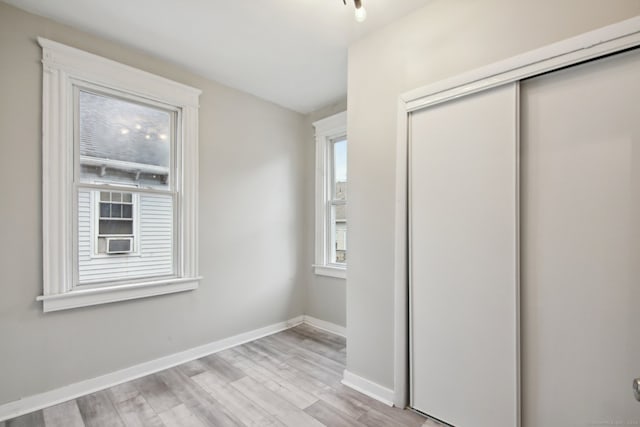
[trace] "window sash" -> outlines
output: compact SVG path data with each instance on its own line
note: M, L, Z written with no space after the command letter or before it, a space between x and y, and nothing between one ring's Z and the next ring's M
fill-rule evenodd
M178 187L179 183L177 179L178 166L178 147L182 146L180 123L182 122L182 109L177 107L155 101L128 93L86 82L72 80L73 100L73 148L74 154L73 163L73 182L77 185L86 185L89 183L81 181L80 167L80 120L79 95L81 91L90 93L101 96L113 98L142 106L156 109L170 113L170 141L169 153L170 157L169 168L168 184L166 189L161 189L142 187L148 190L156 190L170 192L175 191ZM113 190L113 185L118 186L118 184L109 182L98 184L110 187L105 187L105 191L111 191L106 188Z
M177 202L180 193L174 191L139 188L109 184L106 190L105 185L95 184L75 184L74 188L73 227L74 232L73 243L73 281L71 285L71 290L117 286L142 280L154 280L162 278L181 278L183 273L179 270L180 262L180 257L179 245L175 243L180 241L181 236ZM153 275L135 276L121 280L111 280L84 282L80 282L79 258L78 197L81 191L102 191L125 192L133 194L131 205L137 205L140 210L140 198L146 194L153 195L165 195L171 197L172 211L172 249L172 275ZM141 256L140 249L140 227L135 217L140 214L134 212L133 225L133 234L99 234L99 218L96 214L91 220L94 228L92 240L97 249L97 238L102 237L134 237L133 253L121 254L94 254L94 257L112 257ZM113 220L111 217L105 220ZM99 199L96 204L100 203Z
M181 109L127 93L89 83L72 81L73 95L73 204L72 208L73 228L72 254L73 260L71 290L107 287L113 287L142 280L154 280L160 278L179 278L183 273L179 271L180 245L174 243L180 242L179 213L182 209L178 204L180 199L178 190L180 182L177 168L179 155L178 148L182 143L179 128L181 121ZM145 194L170 196L172 204L172 225L171 238L173 243L171 269L173 274L167 275L142 274L121 280L106 279L87 282L80 282L79 237L79 219L78 198L81 191L110 192L130 193L138 202L137 210L141 210L140 199ZM80 143L80 110L79 95L81 91L134 103L146 107L155 108L170 113L169 166L167 188L140 187L129 184L105 181L82 182L80 171L81 166ZM111 258L140 256L140 227L135 225L134 218L101 218L98 211L97 221L91 220L94 225L91 240L97 245L97 239L103 237L134 237L134 249L131 253L117 254L101 254L94 253L94 257L107 257ZM126 220L134 222L133 233L120 235L99 233L100 219L109 220ZM114 202L124 204L125 202Z
M338 199L336 192L337 182L335 159L335 144L348 141L346 133L342 133L331 137L327 137L326 142L327 147L326 162L325 166L326 170L327 183L325 217L325 265L342 268L346 268L347 262L341 262L337 260L336 235L336 219L334 214L335 210L338 206L347 206L348 190L344 199Z

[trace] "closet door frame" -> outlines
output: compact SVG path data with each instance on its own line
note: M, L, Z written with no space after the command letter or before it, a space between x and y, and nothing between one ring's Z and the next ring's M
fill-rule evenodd
M394 405L403 408L409 404L410 367L409 362L409 310L410 304L409 261L410 236L409 231L409 166L410 117L413 112L441 103L566 67L640 46L640 15L633 18L519 55L434 84L404 93L398 98L397 119L395 231L394 288L395 318L394 335ZM522 386L518 378L518 390Z

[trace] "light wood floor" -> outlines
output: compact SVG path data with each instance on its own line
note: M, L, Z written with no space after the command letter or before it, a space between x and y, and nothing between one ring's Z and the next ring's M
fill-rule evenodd
M27 426L31 427L134 426L172 427L231 426L289 426L293 427L316 426L436 426L411 411L392 408L340 384L345 364L345 339L305 325L300 325L295 328L236 347L136 380L1 423L0 427Z

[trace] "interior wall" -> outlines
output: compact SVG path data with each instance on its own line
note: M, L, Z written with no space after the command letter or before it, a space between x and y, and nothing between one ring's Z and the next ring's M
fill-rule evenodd
M333 323L340 326L346 326L346 279L323 276L314 274L312 267L315 261L315 141L315 132L313 126L314 122L346 110L348 100L344 99L333 104L309 114L305 118L305 129L308 133L304 145L306 150L305 163L305 169L309 171L305 185L307 190L306 195L307 217L308 221L306 228L307 250L306 258L309 262L306 266L307 275L307 297L305 314L315 318Z
M0 269L2 276L0 283L0 404L73 383L301 315L304 311L307 274L311 267L307 258L308 153L305 143L309 135L302 115L200 77L167 62L0 3L0 130L0 178L3 183L0 206ZM36 41L37 35L49 38L201 89L199 144L200 159L199 230L201 287L195 291L45 314L35 297L42 293L42 183L41 114L42 92L41 50Z
M385 387L394 388L394 338L394 224L396 125L398 97L401 93L591 30L635 16L640 13L640 3L636 0L575 0L530 2L507 0L434 0L425 7L354 43L349 49L348 112L350 191L349 211L350 233L349 285L347 289L347 314L349 350L347 354L347 370Z

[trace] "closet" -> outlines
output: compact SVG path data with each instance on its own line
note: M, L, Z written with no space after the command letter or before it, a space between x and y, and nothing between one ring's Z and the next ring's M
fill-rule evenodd
M640 134L640 50L632 49L532 75L448 97L407 112L407 220L409 303L409 405L415 409L457 427L640 425L640 403L633 398L632 381L640 375Z

